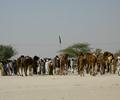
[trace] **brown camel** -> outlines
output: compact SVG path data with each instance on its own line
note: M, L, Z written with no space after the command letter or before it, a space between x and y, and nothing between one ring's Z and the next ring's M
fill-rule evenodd
M111 68L111 65L112 61L114 58L113 54L110 52L106 51L105 53L104 51L103 57L105 64L107 72L110 72Z
M80 51L77 62L78 68L78 74L80 74L80 76L84 76L84 69L85 63L84 54L81 52Z
M87 53L86 56L87 68L87 73L90 73L91 75L95 75L95 65L97 60L96 56L92 53Z
M36 63L39 58L37 56L32 59L31 57L22 55L23 56L21 56L16 60L17 64L17 74L23 76L23 72L24 73L26 77L28 74L27 73L29 70L29 75L32 75L32 70L34 67Z
M67 69L68 65L68 55L66 54L61 54L59 58L60 58L60 74L63 75L67 74L66 72L65 74L65 70L67 73L68 67Z

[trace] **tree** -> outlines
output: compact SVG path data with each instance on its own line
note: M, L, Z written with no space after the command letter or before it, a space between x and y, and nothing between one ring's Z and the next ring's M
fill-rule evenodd
M8 60L9 59L16 54L16 50L10 45L0 45L0 60Z
M96 48L95 52L94 52L97 57L102 53L102 49L98 48Z
M68 55L73 57L78 56L79 52L81 52L85 54L91 50L91 48L90 48L88 43L79 43L75 44L66 48L62 50L59 51L66 54L68 54Z
M115 58L116 57L120 56L120 50L118 50L118 51L114 53Z

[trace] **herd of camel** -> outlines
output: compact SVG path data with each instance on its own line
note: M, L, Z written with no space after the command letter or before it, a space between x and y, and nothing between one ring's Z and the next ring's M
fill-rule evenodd
M106 74L104 73L108 73L115 74L117 72L119 76L120 74L120 57L118 56L119 57L115 57L113 53L106 51L107 52L101 53L97 55L94 53L89 52L85 54L84 55L81 51L79 54L76 61L77 69L77 71L80 76L84 76L85 73L95 76L96 75L99 73L102 75ZM62 55L60 58L60 74L65 74L64 71L66 69L65 66L67 66L68 59L66 58L68 58L67 55Z
M16 64L16 75L22 76L26 75L25 76L36 74L37 74L37 69L39 65L39 69L40 75L43 69L43 66L45 67L45 62L49 62L47 64L47 68L48 73L47 74L51 75L55 74L62 75L66 75L68 73L69 65L69 56L66 54L61 54L52 59L47 59L47 58L43 60L36 56L33 57L21 55L18 59L16 59L14 63ZM116 74L115 73L117 72L117 68L120 67L119 59L118 58L120 57L116 57L112 54L114 53L108 52L101 53L98 55L93 54L95 53L88 53L84 54L81 52L80 52L77 58L74 60L76 67L72 69L76 69L76 71L80 76L84 76L85 73L95 76L96 75L99 73L102 75L106 73ZM13 64L9 64L9 66L11 70L13 68ZM0 68L0 70L5 70L1 68ZM43 63L44 61L44 65ZM44 74L44 71L43 72Z
M78 61L78 72L81 76L83 75L84 77L84 68L86 71L86 73L90 73L90 75L94 75L93 76L98 74L99 73L102 75L106 73L106 72L109 73L115 74L117 70L118 58L115 58L113 54L110 52L105 52L103 53L98 54L100 55L96 55L92 53L88 53L85 55L82 53L79 54Z

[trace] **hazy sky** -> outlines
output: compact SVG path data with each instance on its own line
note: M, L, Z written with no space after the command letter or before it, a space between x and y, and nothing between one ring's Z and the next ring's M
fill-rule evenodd
M80 42L88 42L94 48L101 48L105 50L109 50L113 52L119 49L120 49L120 0L0 0L0 43L3 44L10 44L14 46L18 52L19 55L22 54L34 56L32 55L38 55L43 57L48 56L54 56L59 49L60 49L59 40L59 35L61 35L62 41L62 48L66 47L72 44Z

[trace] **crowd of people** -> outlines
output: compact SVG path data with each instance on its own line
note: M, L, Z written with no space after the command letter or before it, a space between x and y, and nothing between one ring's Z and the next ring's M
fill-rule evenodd
M29 76L31 71L32 73L32 75L46 75L61 74L59 73L60 67L60 60L58 56L57 55L54 59L50 58L43 58L43 59L36 56L32 57L34 58L27 56L23 56L23 55L21 56L17 59L16 60L12 60L0 61L0 75L7 76L12 76L16 75L21 76L25 76L23 75L27 76L27 73ZM75 68L76 68L75 61L74 59L69 59L68 62L68 68L69 72L71 71L72 73ZM37 58L37 60L34 59Z
M120 75L120 57L114 57L114 55L112 53L108 52L104 52L104 53L97 55L96 55L93 53L86 53L88 54L78 53L80 54L76 57L72 57L72 58L65 54L61 54L53 58L43 58L43 59L36 56L33 57L21 55L20 57L15 60L12 60L0 61L0 75L5 76L12 76L16 75L20 76L37 75L60 75L75 74L79 74L80 76L84 76L85 74L89 74L94 76L98 74L104 75L104 74L108 73L112 74L116 74Z

